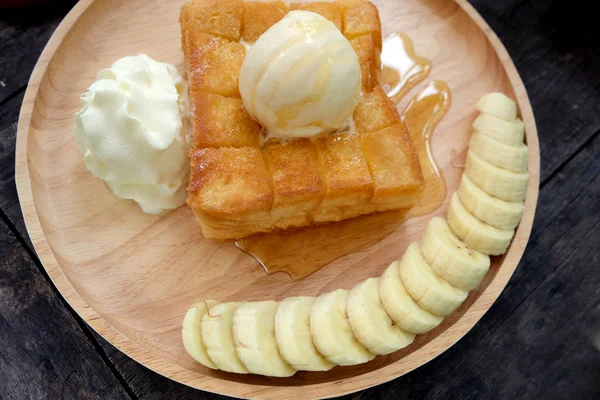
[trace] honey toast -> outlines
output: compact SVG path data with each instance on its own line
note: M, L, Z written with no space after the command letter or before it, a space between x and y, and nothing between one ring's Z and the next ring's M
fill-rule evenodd
M183 48L189 82L192 119L192 149L190 153L191 170L188 191L188 205L193 209L205 237L213 239L236 239L255 233L337 221L375 212L414 206L420 197L424 183L419 161L407 129L396 108L379 85L380 58L382 43L380 19L376 7L366 0L343 0L331 2L288 3L233 0L195 0L183 5L180 18ZM239 74L247 47L289 11L301 9L318 13L335 24L349 41L357 54L361 68L362 94L353 116L353 129L311 139L298 139L287 141L261 139L262 128L243 108L238 86Z

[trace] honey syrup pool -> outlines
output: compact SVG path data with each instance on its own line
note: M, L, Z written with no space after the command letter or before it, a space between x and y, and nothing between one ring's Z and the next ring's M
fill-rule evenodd
M306 277L339 257L367 248L382 240L404 223L407 219L427 214L438 208L443 202L446 196L446 184L434 159L431 147L431 140L437 125L447 113L451 104L451 92L446 83L442 81L432 81L419 91L400 112L403 120L407 126L419 157L425 181L424 191L419 203L410 209L367 215L339 222L280 232L253 235L235 242L236 247L255 258L268 274L279 272L285 272L294 280ZM404 33L394 33L384 39L381 57L382 67L380 78L381 85L391 99L397 104L413 89L427 77L431 71L432 65L430 61L416 54L411 39Z

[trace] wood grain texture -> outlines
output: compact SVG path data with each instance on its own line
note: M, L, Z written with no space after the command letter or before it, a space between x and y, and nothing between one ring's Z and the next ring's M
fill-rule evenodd
M500 398L495 393L513 393L520 398L537 398L555 387L537 383L548 381L547 376L559 377L569 370L560 380L560 389L551 398L599 398L596 371L600 370L600 357L591 344L593 331L599 326L592 312L599 302L590 285L582 285L571 294L561 291L573 277L586 276L594 272L594 266L582 258L571 259L565 274L555 277L546 273L567 258L566 248L549 246L545 237L555 237L556 232L545 229L563 209L560 204L553 206L554 194L544 188L540 193L540 204L547 204L538 209L533 235L526 254L527 267L518 269L500 299L468 335L440 357L417 370L391 382L347 398L395 398L399 396L411 398L477 398L477 392L490 394L489 398ZM590 98L600 83L592 78L594 66L599 66L599 53L587 50L594 44L589 40L577 41L578 47L548 40L545 46L529 46L552 36L561 36L563 42L582 37L585 33L562 24L562 15L569 14L572 8L559 4L554 7L548 2L538 1L491 2L487 0L478 0L473 2L497 31L513 57L528 88L537 115L545 115L538 123L545 126L540 135L541 144L545 149L542 154L542 175L548 186L557 178L566 194L571 188L579 190L581 186L570 186L581 179L579 172L583 162L571 167L580 152L585 154L584 161L592 155L586 150L594 133L580 127L591 127L598 122L599 115L592 112L595 102L578 102L578 108L569 107L563 99L563 93L568 99ZM104 341L100 342L136 397L146 399L169 398L220 398L172 382L144 368ZM542 304L557 292L544 290L530 291L532 287L551 278L561 294L560 306L553 304L550 312L557 321L575 305L585 311L575 321L581 328L551 323L542 327L525 324L519 327L518 341L502 333L514 323L513 315L518 315L520 320L535 319L548 314L548 308L529 307L530 303ZM519 369L499 368L495 357L484 357L482 342L493 342L492 351L521 360ZM556 355L560 362L551 363L541 369L528 362L544 352ZM573 213L567 213L551 226L559 231L567 228ZM16 115L0 105L0 119L12 125L16 120ZM28 57L41 51L38 44L14 53L14 57ZM13 185L13 165L2 163L6 185ZM544 146L545 142L569 133L569 141L560 146ZM0 130L5 149L14 148L14 135ZM0 191L1 200L16 204L15 191ZM449 385L457 376L455 365L460 365L461 385ZM568 339L577 348L562 346L565 340L562 329L569 332ZM65 355L52 353L49 357L55 364ZM571 192L568 198L571 202L585 192ZM545 25L530 22L534 9L536 20L548 21ZM541 229L539 222L546 213L552 214ZM24 222L18 211L13 222L17 226ZM539 349L529 357L528 350L535 343ZM596 215L586 212L586 219L597 222ZM572 237L572 243L585 242L584 237ZM51 394L38 390L40 397L50 398ZM566 124L573 124L574 130L565 131ZM10 342L13 346L21 341L14 337ZM549 166L555 166L553 174L547 173ZM570 234L583 234L585 230L576 230ZM523 46L529 48L527 53L520 51ZM27 29L27 23L21 22L22 29ZM28 367L24 363L12 368ZM520 33L524 28L527 33L525 37ZM543 73L545 79L537 78Z
M600 325L593 315L600 312L600 275L593 270L600 259L600 242L596 239L600 230L600 217L590 217L600 213L600 135L596 137L550 184L544 186L538 210L539 215L538 228L531 237L531 244L534 250L525 254L522 263L510 285L511 290L502 298L505 310L496 313L473 338L474 352L477 356L453 366L453 371L467 370L473 372L468 376L457 377L448 388L437 390L441 397L472 379L494 383L494 379L477 372L477 366L485 359L514 371L510 385L493 385L501 390L495 393L485 391L485 387L480 385L482 398L519 398L522 391L527 391L530 398L595 398L600 390L586 379L590 376L598 376L600 361L600 349L593 344L600 330ZM572 366L548 372L531 384L529 370L545 369L547 365L555 363ZM574 274L573 268L584 268L579 274ZM517 307L521 308L520 313L513 312ZM521 306L524 299L528 299L527 304ZM569 393L566 388L577 390ZM500 347L499 343L511 343ZM545 253L544 249L554 249Z
M505 32L502 38L526 85L536 117L541 142L540 149L542 170L541 183L545 182L556 173L570 157L587 144L590 138L600 130L600 115L597 111L600 88L600 37L594 27L594 15L566 0L560 0L551 2L514 0L498 2L478 0L473 2L483 14L493 29Z
M31 253L34 254L33 247L26 230L19 203L14 178L15 150L15 146L17 130L17 124L13 123L12 125L0 131L0 165L8 166L0 170L0 206L1 213L5 216L7 223L16 229L16 234L21 237L24 244Z
M600 361L600 346L594 343L600 334L600 277L596 271L600 244L595 238L600 224L599 208L600 146L600 135L596 135L592 141L560 170L555 178L541 188L535 226L529 244L518 269L497 302L470 333L449 350L408 377L406 390L399 384L395 393L399 398L468 399L596 399L600 393L597 383ZM498 371L484 367L488 363L495 365ZM409 385L411 381L418 380L419 384ZM437 384L442 378L445 384Z
M0 324L0 398L12 399L37 398L95 399L99 398L128 399L128 395L77 324L55 290L47 285L46 279L6 224L0 221ZM61 354L61 358L56 358L56 354Z
M24 90L27 78L37 59L36 53L23 52L23 48L31 47L40 48L46 43L63 16L74 4L73 0L53 1L53 4L35 7L26 7L0 10L0 54L0 105L18 90ZM28 30L24 30L22 21L26 18ZM13 56L18 53L25 55L21 57Z
M78 106L77 96L91 83L96 71L121 56L142 51L160 59L181 66L176 5L144 1L146 13L131 20L139 6L133 2L95 1L88 9L85 0L72 11L50 42L31 78L20 120L17 150L17 179L23 212L36 250L58 288L88 323L124 352L153 369L179 381L211 391L226 391L234 395L279 398L301 396L312 397L347 392L383 382L419 366L452 345L478 320L498 296L516 266L528 238L536 202L539 165L535 125L526 94L516 70L497 38L466 2L426 1L406 1L401 10L391 2L380 4L384 30L403 30L414 38L418 52L434 60L433 78L446 80L453 90L454 106L436 134L433 145L436 158L443 169L450 191L457 186L461 171L451 166L452 149L464 154L477 99L488 90L499 90L517 96L528 131L528 143L533 152L530 167L532 178L526 214L508 255L496 261L484 284L471 295L463 307L436 330L418 339L409 349L359 367L339 368L325 374L300 374L293 379L277 380L255 377L239 377L205 370L186 357L179 339L180 320L188 306L199 297L248 300L297 294L315 294L338 287L350 287L366 277L379 274L390 261L399 257L412 238L418 237L430 216L409 221L399 232L372 248L343 258L302 282L290 282L280 274L267 277L253 262L230 246L204 241L188 209L182 208L161 218L144 215L132 204L115 200L105 187L84 169L70 136L71 116ZM164 30L160 40L145 41L150 25ZM300 395L295 387L302 383L304 392ZM118 24L119 18L132 23ZM444 213L445 204L436 213Z
M21 87L23 88L18 88L12 93L7 94L7 98L0 103L0 132L7 128L11 125L16 125L20 109L24 95L25 91L25 86ZM15 143L12 143L13 148Z
M500 398L499 393L515 398L600 398L597 373L600 369L600 354L592 345L594 334L600 327L599 299L592 285L579 285L576 291L566 292L570 282L595 274L596 267L585 257L570 257L572 243L586 243L584 229L571 230L568 246L553 246L559 233L569 228L571 219L584 217L594 225L600 218L584 209L564 208L563 201L571 202L588 193L580 188L593 182L583 167L592 154L586 149L591 145L600 116L594 112L597 103L583 100L597 97L600 81L594 78L600 71L600 53L590 50L597 48L594 24L568 24L564 21L581 20L588 15L576 12L567 1L521 0L502 1L475 0L471 1L499 35L511 54L528 89L540 129L543 184L532 236L523 260L497 302L465 337L439 357L418 369L393 381L345 398L350 399L434 398L453 399L477 399L480 392L490 399ZM143 399L214 399L223 397L195 390L158 375L135 362L95 334L106 354L130 389L132 397ZM6 155L1 163L3 180L0 195L2 203L17 204L16 191L3 189L14 184L14 166L7 161L14 158L14 142L19 99L12 108L0 104L0 120L13 128L0 130L0 139ZM37 42L10 55L16 59L37 59L44 43ZM20 390L37 390L38 398L53 398L43 382L30 380L30 385ZM8 215L15 235L24 232L22 214L17 211ZM37 366L33 362L10 365L21 376L27 376ZM533 360L541 355L557 359L541 368ZM47 358L54 364L61 363L66 354L51 352ZM574 309L580 310L570 325L559 322ZM504 368L497 363L507 359L517 360L518 368ZM554 290L532 290L551 278ZM521 322L516 340L508 333L517 319ZM29 21L23 18L17 22L23 33L30 28ZM9 346L20 346L21 338L12 336ZM551 297L561 299L547 307L530 305L544 305ZM23 398L26 394L8 395L0 391L0 397ZM561 188L561 202L554 202L556 188ZM525 322L544 318L545 323L533 325ZM551 274L560 264L565 274ZM44 310L35 308L30 315L43 315ZM89 367L93 371L105 367L99 363ZM79 391L86 391L86 382L80 382ZM23 86L30 71L19 78ZM545 145L557 139L561 146ZM40 286L49 286L49 281L40 280ZM6 307L4 296L0 301L0 308ZM577 108L564 100L577 101ZM547 383L552 376L557 384ZM451 384L458 378L460 385ZM16 279L10 286L19 285ZM568 265L561 265L568 258Z

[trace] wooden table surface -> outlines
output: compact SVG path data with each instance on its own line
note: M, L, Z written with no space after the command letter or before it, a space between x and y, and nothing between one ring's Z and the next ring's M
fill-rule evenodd
M473 0L474 5L501 38L515 62L530 95L538 125L542 164L539 205L530 242L518 269L503 294L473 330L447 352L413 372L381 386L346 397L350 399L438 398L443 399L600 399L600 36L593 10L566 0ZM93 332L66 303L52 285L28 239L18 202L14 179L14 153L18 113L30 73L42 49L59 22L75 2L64 0L45 5L16 9L0 9L0 399L210 399L223 398L177 384L137 364Z

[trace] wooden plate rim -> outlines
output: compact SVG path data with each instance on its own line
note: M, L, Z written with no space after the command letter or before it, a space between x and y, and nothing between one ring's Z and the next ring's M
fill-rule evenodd
M45 238L34 203L30 179L27 152L27 145L33 111L41 82L56 51L73 25L95 0L81 0L68 14L59 25L41 54L32 74L22 104L18 125L16 149L16 186L26 227L39 258L54 284L65 299L84 321L109 342L137 362L164 376L184 384L207 391L236 397L287 398L301 398L305 396L320 398L347 394L386 382L407 372L430 361L445 351L463 337L481 318L497 298L514 272L523 253L531 232L538 197L540 160L537 130L530 102L523 83L514 64L507 51L497 36L475 9L465 0L455 0L484 33L496 52L508 76L517 98L527 133L527 140L530 150L530 170L531 178L528 190L524 216L502 266L504 273L496 276L492 282L497 290L485 290L474 303L488 303L488 307L473 307L469 312L469 322L463 322L464 329L447 342L442 342L441 351L423 356L423 362L408 369L400 366L401 360L376 370L357 376L341 379L337 381L295 386L275 386L250 384L206 376L199 376L152 353L138 345L112 326L89 306L77 293L62 270ZM446 335L447 330L439 336Z

